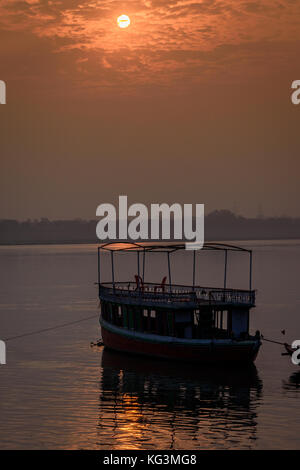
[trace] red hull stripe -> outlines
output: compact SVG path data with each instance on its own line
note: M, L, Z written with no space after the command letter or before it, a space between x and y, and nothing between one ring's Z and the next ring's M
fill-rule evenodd
M161 336L159 341L156 335L139 334L114 326L101 319L102 333L102 338L105 346L111 349L124 352L160 358L182 360L192 362L250 362L255 360L260 346L260 341L205 340L182 340L175 338Z

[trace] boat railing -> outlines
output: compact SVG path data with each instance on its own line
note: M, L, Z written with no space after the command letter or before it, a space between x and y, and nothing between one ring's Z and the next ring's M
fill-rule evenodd
M255 291L235 289L195 286L188 286L169 284L163 286L152 283L146 283L138 285L134 282L109 282L99 284L99 291L100 297L108 297L112 300L118 301L125 298L134 300L134 304L137 301L150 301L155 304L160 303L176 303L207 304L226 304L255 306Z

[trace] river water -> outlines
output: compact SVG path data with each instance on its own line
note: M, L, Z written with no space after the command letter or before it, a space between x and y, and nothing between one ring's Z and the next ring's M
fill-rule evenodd
M89 344L101 336L98 320L97 279L96 247L91 245L55 245L51 246L13 246L0 248L0 339L5 339L83 319L90 318L72 325L35 334L7 340L7 364L0 367L0 449L7 449L245 449L300 449L300 368L292 364L289 357L281 355L283 348L278 345L264 342L254 367L234 370L217 367L206 368L120 355ZM250 241L241 244L254 249L253 284L257 291L257 307L251 311L251 331L258 329L268 338L289 342L300 338L300 241ZM197 263L197 284L222 287L222 261L218 252L209 260L206 253L200 253ZM228 287L247 287L247 260L239 260L234 252L228 263ZM178 283L190 277L191 271L190 259L181 253L171 262ZM164 262L157 259L147 260L146 276L157 282L167 273ZM134 260L127 261L121 256L119 263L120 277L132 280L135 272ZM102 263L102 277L109 280L108 257Z

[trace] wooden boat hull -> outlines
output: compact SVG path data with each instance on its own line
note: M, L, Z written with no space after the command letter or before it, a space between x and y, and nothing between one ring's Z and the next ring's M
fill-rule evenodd
M113 350L134 354L143 355L154 358L168 359L202 363L247 363L252 362L256 359L261 343L259 340L247 340L243 341L227 340L192 340L142 333L115 326L100 318L104 346Z

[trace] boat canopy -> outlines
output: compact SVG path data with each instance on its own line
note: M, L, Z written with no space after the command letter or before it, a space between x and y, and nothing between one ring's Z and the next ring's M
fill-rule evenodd
M170 253L186 249L186 245L184 243L178 244L174 243L168 244L159 243L155 244L142 243L124 242L112 242L99 246L99 250L116 251L129 251L133 252L137 251L154 252L168 252ZM230 244L219 243L213 242L204 243L203 247L200 251L206 250L227 251L238 251L251 253L252 250Z
M184 243L179 244L173 243L166 244L159 242L155 244L145 243L119 242L111 242L98 246L98 280L99 288L101 283L100 262L100 255L102 251L106 252L110 252L111 257L112 279L112 283L115 288L114 254L116 252L132 252L137 254L137 275L144 284L145 263L146 253L164 253L167 255L168 267L168 284L171 288L172 280L170 262L170 255L181 250L186 251L186 247ZM193 280L192 285L192 289L195 289L196 264L196 253L204 251L213 251L224 252L224 277L223 290L227 289L227 272L228 252L239 252L249 254L249 291L252 291L252 250L242 247L230 244L213 242L208 242L204 244L202 250L193 250L192 275Z

